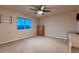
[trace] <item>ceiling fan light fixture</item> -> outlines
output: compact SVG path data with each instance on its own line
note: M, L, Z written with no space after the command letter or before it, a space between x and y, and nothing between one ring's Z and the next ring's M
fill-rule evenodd
M43 13L43 11L37 11L37 15L42 15Z

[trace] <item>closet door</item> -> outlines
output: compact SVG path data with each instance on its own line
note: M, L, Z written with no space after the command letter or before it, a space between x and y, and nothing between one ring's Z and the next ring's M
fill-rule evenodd
M40 36L44 36L44 30L45 32L44 25L38 25L37 28L37 35Z

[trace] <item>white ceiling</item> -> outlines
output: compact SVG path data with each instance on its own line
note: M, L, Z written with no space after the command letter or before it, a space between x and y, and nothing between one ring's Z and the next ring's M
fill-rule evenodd
M29 8L33 8L32 7L31 5L0 5L0 8L4 8L10 10L24 14L30 16L37 18L48 17L46 16L56 15L57 14L66 12L71 11L77 11L79 7L79 5L46 5L47 8L53 12L49 12L48 14L48 12L43 15L44 16L39 16L33 13L35 12Z

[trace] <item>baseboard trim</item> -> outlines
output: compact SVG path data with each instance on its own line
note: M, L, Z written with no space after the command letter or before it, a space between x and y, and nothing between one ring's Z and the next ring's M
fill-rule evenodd
M31 38L36 36L32 36L30 37L24 38L20 38L7 41L3 42L0 43L0 45L6 44L9 43L16 41L23 39L26 39Z
M47 37L58 39L62 39L63 41L63 39L63 38L54 37L48 36L44 36ZM65 41L66 40L68 39L64 39Z

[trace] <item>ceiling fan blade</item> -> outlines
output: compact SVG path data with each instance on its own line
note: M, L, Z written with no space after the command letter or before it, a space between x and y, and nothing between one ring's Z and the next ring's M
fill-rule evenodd
M37 12L34 12L34 14L37 14Z
M36 9L41 10L42 5L30 5Z
M29 8L32 10L37 11L39 10L37 9Z
M49 10L43 10L43 12L52 12Z
M41 6L41 10L43 10L45 7L46 6Z

